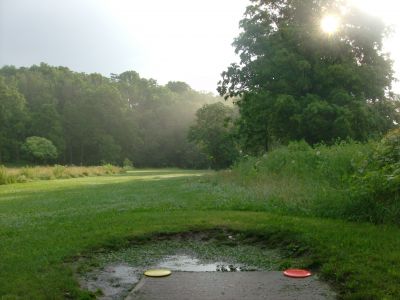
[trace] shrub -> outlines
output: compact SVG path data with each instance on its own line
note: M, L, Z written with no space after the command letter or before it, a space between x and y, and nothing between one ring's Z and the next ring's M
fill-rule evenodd
M228 172L219 173L218 180L224 180L229 183L233 182L248 188L253 197L265 204L266 209L273 210L284 213L297 214L325 217L361 219L366 214L371 216L371 212L367 212L355 209L351 204L355 200L351 197L354 192L353 187L353 179L356 173L365 168L375 148L376 142L360 143L352 141L340 142L330 146L322 144L312 147L303 141L292 142L287 146L282 146L271 151L261 157L245 157Z
M123 162L123 168L127 170L129 170L133 169L133 165L132 161L127 158L125 158Z
M16 177L16 182L21 183L25 183L30 181L30 179L25 176L26 175L20 174Z
M33 162L38 161L36 162L45 163L51 161L57 158L57 149L50 140L42 137L33 136L27 138L25 142L22 146L22 150L26 157Z
M103 171L104 169L105 174L113 174L117 173L117 167L114 166L110 164L104 164L102 167Z
M53 174L55 178L64 178L66 177L65 173L66 167L64 166L59 165L55 165L53 168Z
M17 182L16 178L17 177L6 170L8 169L1 165L0 168L0 185L9 184Z
M25 177L26 178L35 179L37 178L37 174L36 176L34 168L26 166L27 167L23 167L19 172L19 174Z
M6 169L4 166L0 166L0 185L7 184L8 182L8 177Z
M387 134L376 146L374 151L370 155L366 165L361 167L352 180L351 199L347 210L349 218L367 220L376 223L395 223L400 224L400 129L394 129Z

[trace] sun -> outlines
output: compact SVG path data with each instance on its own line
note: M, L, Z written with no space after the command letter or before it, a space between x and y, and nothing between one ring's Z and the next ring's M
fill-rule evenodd
M339 27L340 21L338 17L333 15L328 15L324 17L323 18L321 21L321 28L325 33L332 34L336 32L337 31Z

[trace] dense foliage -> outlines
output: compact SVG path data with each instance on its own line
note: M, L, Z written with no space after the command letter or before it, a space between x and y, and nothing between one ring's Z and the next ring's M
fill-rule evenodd
M249 193L249 199L255 198L264 203L268 210L289 214L336 218L357 221L366 221L374 223L389 223L400 224L400 172L399 163L400 131L397 129L389 132L380 142L361 143L352 141L337 143L329 146L322 144L312 147L303 141L297 142L290 142L288 146L282 146L270 151L262 157L245 157L233 167L232 171L221 173L219 179L230 185L234 184L244 187Z
M56 148L51 141L45 138L33 136L34 137L28 137L25 142L21 147L22 151L29 160L33 162L44 163L50 162L56 159L58 155Z
M0 76L0 162L6 160L19 158L20 146L25 137L24 133L27 119L25 100L23 96L18 91L14 83L6 84L4 79Z
M358 168L358 172L356 173L352 182L352 190L351 188L352 201L349 206L349 216L379 223L395 223L400 224L400 129L394 129L385 135L383 139L376 146L374 150Z
M374 135L378 136L394 126L394 121L399 121L398 105L390 91L393 78L391 61L382 50L382 41L387 31L382 21L356 10L343 0L252 0L240 25L243 31L233 43L240 58L240 64L232 64L223 74L218 89L219 93L227 98L241 96L237 101L240 112L238 126L244 149L250 153L258 153L268 150L271 142L278 141L285 143L291 140L303 139L312 144L323 142L330 143L338 139L350 138L361 141L365 140ZM333 34L324 33L319 27L323 15L339 15L341 24L337 32Z
M234 109L221 103L217 103L213 104L205 105L196 112L196 123L190 128L189 135L189 139L197 144L204 153L208 155L208 159L211 163L211 167L215 169L221 169L229 167L239 155L239 151L234 139L234 127L233 122L236 115Z
M170 82L165 86L158 85L155 80L142 78L133 70L107 78L99 74L76 73L64 67L54 67L42 64L28 68L18 68L7 66L0 69L0 162L17 162L25 158L20 151L27 137L34 136L47 139L56 147L58 155L50 158L55 162L64 164L87 165L110 163L121 165L126 158L136 166L148 166L157 167L170 166L200 168L210 164L194 143L187 142L188 131L195 118L195 113L202 105L215 102L219 99L210 94L200 93L193 90L185 82ZM46 162L41 157L34 162Z

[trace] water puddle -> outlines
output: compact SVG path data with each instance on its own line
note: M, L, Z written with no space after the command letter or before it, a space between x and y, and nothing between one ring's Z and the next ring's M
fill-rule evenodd
M177 272L196 272L198 276L206 276L205 272L211 272L209 276L217 276L224 272L233 272L229 275L239 276L244 271L276 271L287 265L296 267L300 258L291 259L287 257L283 258L278 250L269 248L257 241L244 241L241 234L215 230L207 232L192 232L152 237L151 240L135 241L128 247L112 251L100 251L91 256L83 257L74 263L78 279L83 290L89 291L99 299L106 300L125 299L143 277L143 272L148 269L157 268L165 268Z
M165 268L173 271L194 272L235 272L249 270L248 267L242 264L234 264L222 261L214 262L205 262L195 257L188 255L168 255L158 262L147 267L134 267L121 262L121 264L115 263L107 265L101 269L96 269L87 274L80 281L81 287L96 294L98 299L122 299L131 291L141 278L143 273L146 269L159 268Z
M234 271L240 271L245 267L242 265L235 265L224 262L220 262L204 263L198 259L194 257L187 255L172 255L166 257L155 267L160 268L165 268L170 269L174 271L201 272L210 272L221 271L225 272Z
M122 265L110 265L101 270L95 270L85 276L80 282L82 288L92 292L96 295L98 299L122 299L140 279L139 269L130 266L121 264Z

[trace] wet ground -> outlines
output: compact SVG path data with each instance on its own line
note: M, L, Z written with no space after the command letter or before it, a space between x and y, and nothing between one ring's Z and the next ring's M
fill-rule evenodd
M185 272L238 272L242 270L246 270L246 266L219 261L220 262L203 262L197 258L187 255L172 255L164 257L161 261L156 264L151 265L146 268L140 267L134 267L123 263L117 264L110 264L101 269L96 269L81 278L81 284L82 288L86 289L98 295L98 299L123 299L135 286L143 276L143 272L147 269L160 268L170 269L175 273L176 271Z
M105 251L77 262L77 273L82 289L92 292L97 298L102 300L131 299L151 300L155 299L216 299L220 300L229 299L334 299L335 297L328 285L318 280L318 275L305 279L293 279L285 277L280 270L289 267L295 268L300 267L306 263L307 258L301 257L292 258L274 249L270 249L261 243L257 242L245 242L239 235L223 232L212 232L208 233L184 234L173 236L157 237L146 242L135 242L129 247L114 251ZM172 275L162 278L148 278L143 275L143 271L154 268L164 268L172 270Z

